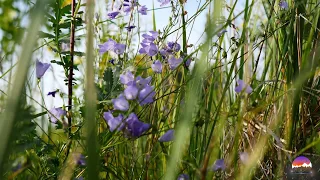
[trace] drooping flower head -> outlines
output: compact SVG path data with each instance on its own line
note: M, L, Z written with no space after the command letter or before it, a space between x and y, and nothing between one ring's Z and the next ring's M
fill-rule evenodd
M120 82L124 85L130 84L129 83L134 81L134 75L131 73L133 72L127 71L125 73L120 75Z
M115 12L111 12L107 14L110 19L115 19L116 17L120 12L116 11Z
M132 137L138 137L140 136L146 131L150 128L150 124L144 123L140 121L136 115L137 114L131 113L127 119L126 120L126 131L127 135L131 136Z
M128 26L124 27L128 30L126 31L132 32L130 31L136 27L137 26L131 25L133 26Z
M175 69L182 63L183 59L181 58L176 58L173 56L172 56L168 59L168 63L171 70L174 70Z
M113 132L116 128L119 131L123 129L124 125L122 121L123 121L123 117L124 118L122 114L118 115L118 117L114 117L111 112L104 112L104 115L103 116L107 123L111 132Z
M226 166L224 162L224 159L219 159L217 160L216 160L212 167L212 170L215 171L222 170L223 172L226 168Z
M147 10L148 8L144 5L142 6L138 9L138 12L142 15L147 15Z
M112 99L112 102L115 110L126 111L129 109L129 104L128 102L123 95L124 94L120 94L116 99Z
M138 94L139 90L136 85L135 83L130 83L132 84L128 85L124 91L124 94L127 100L131 100L136 99L136 98Z
M249 85L245 84L246 83L242 80L240 79L237 81L238 85L239 86L235 87L235 92L237 93L241 93L245 88L245 92L248 94L250 94L253 90Z
M188 175L186 174L180 174L177 179L178 180L189 180L190 179Z
M280 8L281 8L285 10L286 10L290 7L288 7L288 3L287 2L282 0L282 2L281 0L279 4Z
M158 0L159 3L161 3L160 7L164 6L165 5L170 3L170 0Z
M162 142L168 142L173 140L174 138L174 131L175 130L171 129L169 130L163 135L159 138L159 141Z
M176 52L180 51L181 47L179 43L175 42L168 42L168 48L173 51Z
M36 77L39 79L42 77L50 66L50 64L48 63L43 63L38 60L36 62Z
M52 108L49 112L50 121L53 123L57 123L58 119L59 119L63 116L66 115L66 111L64 110L60 107L58 108Z
M102 54L106 52L107 51L111 51L116 53L117 54L123 54L126 46L123 44L118 43L112 39L110 37L109 40L106 42L100 45L98 45L99 47L99 53Z
M161 73L162 71L162 63L158 60L156 60L151 66L152 70L156 73Z
M140 90L139 94L138 98L139 96L139 103L140 105L144 105L152 103L154 101L153 97L155 96L155 92L153 87L148 85L147 85L141 90Z
M55 97L55 95L58 91L59 93L59 90L55 90L55 91L48 92L47 96L48 95L49 96L52 95L50 96Z
M81 166L85 166L86 164L86 160L85 156L81 154L79 158L77 160L77 164Z

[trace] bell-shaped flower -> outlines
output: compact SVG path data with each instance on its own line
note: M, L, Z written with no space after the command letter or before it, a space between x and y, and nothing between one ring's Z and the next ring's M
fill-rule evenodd
M78 158L77 160L77 164L81 166L85 166L86 164L86 160L85 156L81 154Z
M175 130L171 129L169 130L165 133L165 134L160 137L158 141L163 142L168 142L173 140L174 138L174 131Z
M216 160L212 167L212 170L215 171L222 170L223 172L226 168L226 166L224 162L224 159L219 159L217 160Z
M135 81L136 85L138 88L139 89L141 90L142 89L147 85L150 85L152 78L151 76L147 77L148 78L143 78L140 76L138 76Z
M125 49L126 46L123 44L118 43L114 46L114 50L113 51L117 54L119 55L124 53Z
M170 50L177 52L180 51L181 47L179 43L175 42L168 42L168 46Z
M118 115L118 117L114 117L111 112L104 112L104 115L103 116L107 123L111 132L113 132L116 128L119 131L123 129L124 125L122 121L123 121L123 117L124 118L122 114Z
M181 58L176 59L174 56L172 56L168 59L168 63L171 70L174 70L175 69L182 63L183 59Z
M281 0L279 4L280 8L281 8L285 10L286 10L290 7L288 7L288 3L287 2L282 0L282 2Z
M153 102L154 101L153 98L155 95L155 93L153 87L149 85L146 85L139 93L139 104L142 105L149 104Z
M161 73L162 71L162 63L158 60L156 60L151 66L152 70L156 73Z
M124 94L127 100L131 100L136 99L136 98L138 94L139 90L136 85L135 83L130 83L132 84L128 85L124 91Z
M58 119L59 119L63 116L66 115L66 111L61 108L61 107L57 108L53 108L49 111L48 115L49 114L50 121L53 123L57 123Z
M48 63L43 63L38 60L36 62L36 77L39 79L42 77L50 66L50 64Z
M129 83L134 81L134 76L130 71L126 71L125 74L121 74L120 77L120 82L124 85L130 84Z
M150 128L150 124L144 123L140 121L136 115L137 114L131 113L127 119L126 120L126 132L129 136L134 137L138 137L142 135L142 134Z
M116 17L120 12L116 11L115 12L111 12L107 14L110 19L115 19Z
M117 42L110 38L108 38L110 39L106 42L100 45L98 45L100 49L99 50L100 54L102 54L106 52L107 51L113 51L114 48L117 43Z
M189 180L190 179L188 175L186 174L180 174L177 179L178 180Z
M240 92L244 91L248 94L250 94L253 90L250 86L246 84L243 80L240 79L237 81L238 85L239 86L235 87L235 92L238 93L242 93Z
M142 6L138 9L138 12L143 15L147 15L147 10L148 8L144 5Z
M122 94L121 94L117 97L119 98L113 99L112 98L112 102L115 110L126 111L129 109L129 104L128 102Z
M170 0L158 0L159 3L161 3L160 6L161 7L170 3Z

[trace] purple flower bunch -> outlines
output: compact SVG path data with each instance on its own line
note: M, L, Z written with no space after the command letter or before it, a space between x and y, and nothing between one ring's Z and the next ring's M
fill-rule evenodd
M124 53L126 46L125 44L118 43L112 39L110 37L109 40L106 42L100 45L98 45L99 47L99 53L102 54L106 52L107 51L111 51L119 55Z
M120 75L120 82L125 86L125 90L115 99L112 99L114 110L118 110L124 112L128 111L130 107L129 100L137 100L140 105L144 105L152 103L155 95L154 87L150 85L151 81L151 77L143 78L139 76L135 78L132 72L128 71ZM142 135L146 131L150 128L150 124L144 123L140 121L135 113L131 113L125 120L124 115L120 114L115 118L110 111L104 113L104 118L108 125L111 132L115 130L121 131L124 130L125 134L131 137L138 137Z
M114 19L121 13L120 10L122 9L123 12L127 15L133 10L134 10L135 7L138 7L138 12L142 15L147 15L147 11L148 9L145 5L141 6L137 1L138 0L124 0L123 4L122 5L119 10L114 11L110 12L107 14L110 19Z
M154 56L157 55L158 51L158 48L154 42L157 38L159 36L158 32L154 31L149 31L150 34L145 33L145 34L142 35L143 39L141 43L142 48L139 51L140 54L146 54L150 56Z

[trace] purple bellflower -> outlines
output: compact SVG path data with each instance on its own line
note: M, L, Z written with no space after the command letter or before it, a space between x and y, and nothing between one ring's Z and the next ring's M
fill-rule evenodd
M280 7L281 8L285 10L286 10L290 7L288 7L288 3L285 1L280 1L279 5Z
M154 101L153 98L155 95L154 88L152 86L148 85L146 85L139 93L139 101L140 105L143 105L152 103Z
M224 162L224 159L219 159L217 160L216 160L212 167L212 170L215 171L222 170L223 172L226 168L226 166Z
M190 179L188 175L186 174L180 174L177 179L178 180L189 180Z
M111 12L107 14L110 19L115 19L116 17L120 12L116 11L115 12Z
M176 42L168 42L168 45L169 49L173 51L178 52L181 48L180 44Z
M171 70L174 70L175 69L182 63L183 59L181 58L176 59L174 56L171 56L168 60L169 66Z
M102 54L106 52L107 51L112 51L116 53L117 54L123 54L126 46L123 44L118 43L112 39L110 38L108 41L100 45L98 45L99 47L99 53Z
M132 32L130 31L136 27L136 26L133 25L131 26L124 27L128 30L126 31Z
M143 45L141 46L146 46L141 49L139 50L142 50L138 52L141 52L141 54L145 53L149 55L149 56L153 56L157 54L158 53L158 49L156 45L153 43L148 44L150 45Z
M123 95L124 94L120 94L116 99L112 99L112 102L115 110L126 111L129 109L129 104L128 102Z
M237 81L238 85L239 86L235 87L235 92L237 93L241 93L245 88L245 92L248 94L250 94L253 90L249 85L245 84L246 83L242 80L240 79Z
M86 164L86 160L85 156L81 154L77 161L77 164L81 166L85 166Z
M162 63L158 60L156 60L151 66L152 70L156 73L161 73L162 71Z
M217 33L217 36L220 37L225 33L228 31L226 30L222 30L221 32Z
M44 75L47 70L51 65L48 63L43 63L38 60L36 62L36 77L39 79Z
M130 83L132 84L128 85L124 91L124 94L127 100L132 100L136 99L136 98L138 94L139 90L136 85L135 83Z
M170 0L158 0L159 3L161 3L160 7L164 6L165 5L170 3Z
M57 123L58 119L59 117L59 120L62 116L66 115L66 111L64 110L60 107L58 108L52 108L49 112L50 121L53 123Z
M137 86L140 90L143 89L146 85L150 85L152 78L151 76L147 77L148 78L143 78L140 76L138 76L135 81L135 82Z
M57 90L49 92L48 93L47 95L49 96L52 95L50 96L55 97L55 94L60 90Z
M175 130L171 129L169 130L163 135L159 138L159 141L162 142L168 142L173 140L174 138L174 131Z
M111 112L104 112L104 115L103 116L107 123L111 132L113 132L116 128L119 131L123 129L124 125L122 121L123 121L123 117L124 118L122 114L121 113L118 117L114 117Z
M147 11L148 7L147 9L145 5L144 5L142 6L138 9L138 12L142 15L147 15Z
M128 70L125 74L121 74L120 77L120 81L123 85L127 85L132 82L134 81L134 75L129 71Z
M131 113L127 119L126 120L126 132L129 136L134 137L138 137L142 135L142 134L150 128L150 124L144 123L140 121L136 115L137 114Z

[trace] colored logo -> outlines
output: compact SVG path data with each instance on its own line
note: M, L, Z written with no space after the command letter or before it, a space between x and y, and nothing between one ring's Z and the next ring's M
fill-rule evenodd
M307 157L303 156L298 156L297 159L296 157L292 163L292 166L291 173L298 174L308 174L312 173L312 164L311 162Z

